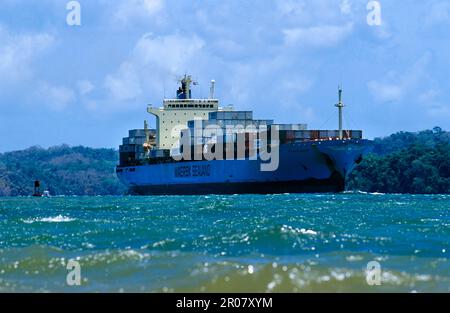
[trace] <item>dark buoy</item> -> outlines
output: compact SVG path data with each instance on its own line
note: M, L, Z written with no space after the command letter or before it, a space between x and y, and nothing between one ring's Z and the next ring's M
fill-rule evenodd
M38 180L34 182L34 192L33 197L41 197L43 196L41 192L40 191L40 180L39 182Z

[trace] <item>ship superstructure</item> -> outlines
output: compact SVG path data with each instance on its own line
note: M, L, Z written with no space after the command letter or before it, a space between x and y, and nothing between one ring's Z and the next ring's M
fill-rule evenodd
M158 195L181 194L225 194L256 193L315 192L338 192L344 190L346 177L371 149L371 142L362 138L362 130L344 130L342 123L342 112L344 105L342 99L342 89L339 89L339 130L308 130L307 124L277 124L272 120L254 119L252 111L234 111L232 107L220 108L218 99L214 97L215 81L211 82L210 96L206 99L193 99L191 86L196 84L190 76L185 75L180 81L180 86L174 99L164 99L162 107L157 109L150 106L147 111L156 117L156 130L149 130L146 121L144 129L131 130L120 147L120 163L117 169L117 174L121 181L128 186L132 194L154 194Z
M231 111L232 107L224 108L219 108L219 100L214 99L214 95L215 81L211 81L211 89L209 99L193 99L191 85L197 85L197 82L193 80L191 76L186 75L178 81L181 85L177 91L176 99L164 99L163 103L163 107L158 108L148 107L147 111L156 117L156 133L158 134L156 144L156 149L165 149L170 150L179 138L180 133L187 125L190 120L207 120L210 112L225 111Z

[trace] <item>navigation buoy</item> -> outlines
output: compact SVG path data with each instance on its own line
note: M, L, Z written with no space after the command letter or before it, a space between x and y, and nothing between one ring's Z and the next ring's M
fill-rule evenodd
M41 192L40 191L40 181L36 180L34 183L34 192L33 197L41 197L43 196Z

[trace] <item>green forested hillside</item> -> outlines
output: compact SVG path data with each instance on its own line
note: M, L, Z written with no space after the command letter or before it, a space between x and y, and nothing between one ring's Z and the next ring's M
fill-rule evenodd
M33 193L33 180L41 180L43 189L50 191L52 195L114 195L124 193L125 189L119 182L114 173L114 168L118 162L118 152L112 149L94 149L82 147L71 147L63 145L46 149L34 147L21 151L0 154L0 196L8 196L29 195Z
M450 193L450 133L438 128L417 133L409 133L403 132L395 134L389 137L375 140L374 153L365 158L350 176L347 189L371 192L394 193L429 194Z
M374 141L375 148L374 153L378 155L385 155L405 149L415 145L420 145L427 149L432 150L438 145L444 143L450 143L450 132L447 132L436 126L433 130L427 130L416 133L408 132L400 132L393 134L388 137L380 138L376 138Z

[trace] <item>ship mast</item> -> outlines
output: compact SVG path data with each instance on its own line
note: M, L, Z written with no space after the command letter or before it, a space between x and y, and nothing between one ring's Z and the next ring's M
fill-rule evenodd
M150 140L150 136L149 131L148 124L147 120L144 120L144 129L146 140L145 142L148 144Z
M210 93L210 98L208 99L214 99L215 93L215 82L216 84L215 80L211 80Z
M191 98L191 84L195 85L194 86L198 85L198 82L194 80L193 80L191 75L186 75L186 73L182 79L180 79L180 83L181 83L184 90L183 91L185 94L185 99L187 100Z
M342 100L342 95L343 89L342 91L342 86L339 86L339 100L338 104L334 105L338 108L339 112L339 139L342 140L343 140L343 109L345 106Z

